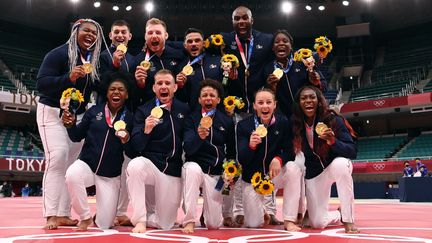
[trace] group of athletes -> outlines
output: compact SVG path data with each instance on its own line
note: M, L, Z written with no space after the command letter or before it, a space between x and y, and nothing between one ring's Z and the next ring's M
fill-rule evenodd
M184 233L193 233L197 218L197 202L201 192L204 201L200 225L215 230L223 225L229 227L261 227L266 224L282 224L287 231L299 231L303 225L321 229L330 224L343 223L347 233L359 232L354 224L354 201L351 159L356 157L355 135L351 127L342 116L330 109L322 93L327 85L318 68L307 69L303 63L293 60L293 39L287 31L281 29L272 35L254 30L251 10L239 5L232 13L233 32L221 34L224 44L223 53L236 55L240 66L225 70L221 66L221 54L206 52L204 45L204 36L201 30L189 27L182 44L166 42L168 38L167 26L163 21L155 18L148 20L145 27L145 46L139 54L131 55L126 48L132 36L128 23L122 20L113 22L109 35L111 45L107 46L101 26L92 19L79 19L72 27L69 41L46 54L38 73L37 88L40 94L37 109L37 122L45 153L46 167L43 179L43 209L47 230L66 225L78 225L78 229L85 230L94 223L103 230L116 225L134 225L133 232L142 233L149 227L169 229L175 226L179 207L184 211L184 218L179 222ZM224 173L223 164L231 159L241 165L241 175L227 196L217 189ZM79 91L83 99L73 110L60 102L64 90L69 88ZM257 192L257 174L271 180L276 189L268 196ZM340 205L338 210L328 211L331 185L336 182ZM282 223L276 217L275 194L278 187L283 189ZM86 187L96 186L96 214L92 214L87 200ZM240 97L245 107L228 107L223 101L225 96ZM97 103L88 109L88 103L96 92ZM80 221L71 219L71 206L80 217ZM131 217L126 214L129 202L133 209Z

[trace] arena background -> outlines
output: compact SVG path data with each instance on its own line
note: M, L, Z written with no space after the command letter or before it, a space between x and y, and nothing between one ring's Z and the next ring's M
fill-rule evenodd
M93 7L94 1L84 0L74 3L67 0L10 0L0 2L1 13L0 18L0 181L12 181L16 197L21 194L21 188L26 182L30 182L35 194L39 193L44 165L43 150L37 130L35 114L36 103L38 98L35 90L37 70L46 52L67 40L72 22L79 18L94 18L104 27L106 39L113 19L124 19L131 23L133 36L129 50L137 54L143 46L143 33L146 20L151 17L161 18L167 23L171 41L181 41L185 28L192 27L203 29L206 35L219 32L232 30L231 17L232 9L241 4L250 7L253 13L255 30L271 33L278 29L287 29L294 37L294 49L305 47L312 48L314 38L324 34L333 41L334 50L324 63L325 75L329 84L329 91L326 95L330 103L336 105L350 121L359 135L359 154L354 166L356 198L398 198L398 180L402 174L404 160L408 160L414 165L413 158L420 157L432 170L432 46L430 41L432 36L432 14L432 1L428 0L351 0L346 7L338 0L291 1L293 9L289 15L281 10L282 1L190 0L166 0L154 1L154 11L149 13L144 10L145 1L102 1L99 8ZM116 3L120 9L116 12L111 9ZM320 4L326 7L322 12L317 9ZM312 7L311 12L305 9L306 3ZM132 10L124 10L130 3Z

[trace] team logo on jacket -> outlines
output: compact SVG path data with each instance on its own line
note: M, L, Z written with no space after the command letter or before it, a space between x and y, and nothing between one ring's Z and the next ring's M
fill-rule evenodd
M297 68L296 67L295 72L300 72L300 70L301 69Z
M235 41L232 41L231 45L231 49L236 50L237 49L237 45Z
M156 70L156 67L153 62L150 61L151 65L150 71L153 72L157 71Z
M217 65L213 64L210 64L209 67L211 69L217 68Z
M279 131L277 130L273 133L276 135L280 134L279 133Z
M176 66L177 64L178 63L174 60L173 59L170 63L171 66Z
M183 119L184 117L185 116L181 113L180 113L176 116L180 119Z
M220 132L221 131L225 131L224 127L220 126L222 127L219 127Z
M96 115L96 120L99 120L97 121L102 120L103 114L104 113L100 112Z
M257 49L262 49L264 47L262 45L258 44L256 46Z

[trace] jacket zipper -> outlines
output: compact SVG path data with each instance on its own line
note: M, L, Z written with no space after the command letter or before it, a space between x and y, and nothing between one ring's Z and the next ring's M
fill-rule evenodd
M172 154L170 156L166 157L166 165L163 171L162 171L164 174L167 169L169 164L168 162L168 159L173 157L175 153L176 144L175 141L175 131L173 122L172 117L170 112L169 114L170 120L172 127L173 143L173 147Z
M98 171L102 161L103 155L105 150L106 144L108 137L109 133L109 129L108 129L105 137L104 142L101 153L97 168L96 168L95 173L96 175Z
M210 144L215 148L216 154L216 160L214 164L214 168L218 163L219 157L219 153L217 148L213 143L213 129L211 126L210 131ZM209 167L208 174L210 174L211 167Z

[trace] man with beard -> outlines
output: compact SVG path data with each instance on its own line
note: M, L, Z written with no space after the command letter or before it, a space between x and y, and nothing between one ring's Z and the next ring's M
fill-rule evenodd
M220 81L222 80L222 74L220 56L210 54L204 52L204 38L203 33L201 30L193 28L188 28L185 33L184 47L187 53L187 57L179 64L176 77L177 84L180 89L175 95L181 100L188 103L191 109L194 110L201 107L198 103L199 91L201 81L205 79L212 79Z
M180 60L183 58L182 52L169 46L165 45L168 35L167 28L165 22L156 18L152 18L146 22L145 37L145 48L135 57L135 68L136 66L135 74L136 84L138 88L135 93L135 97L133 101L135 107L141 105L155 97L155 95L152 90L152 87L154 83L154 77L157 72L162 69L167 69L174 73Z
M131 140L133 148L141 155L130 161L127 170L127 184L133 210L131 221L135 226L132 231L136 233L144 233L147 226L156 228L169 229L174 225L181 199L181 171L183 163L182 154L182 148L184 125L185 118L189 115L189 107L184 103L174 98L174 94L177 88L173 75L169 70L163 69L156 73L154 77L155 81L152 87L156 97L139 107L135 114L134 127Z
M265 85L265 80L262 80L262 67L271 59L272 35L260 32L252 29L252 26L254 22L251 10L244 6L239 6L233 11L232 20L234 31L230 33L222 33L225 44L225 53L236 55L240 63L240 67L238 69L238 76L237 80L229 81L227 91L229 95L234 95L243 98L246 104L243 111L248 113L252 111L252 107L254 94L259 88Z

